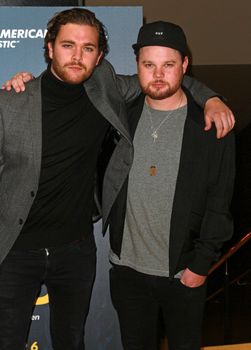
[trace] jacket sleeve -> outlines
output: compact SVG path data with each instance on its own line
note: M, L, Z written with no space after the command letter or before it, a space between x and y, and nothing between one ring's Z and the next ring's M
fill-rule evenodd
M221 95L215 92L208 87L204 84L194 78L187 75L185 75L183 79L182 84L185 88L189 90L195 101L200 107L204 108L205 104L207 100L213 97L218 97L222 99L225 99Z
M191 94L196 102L200 107L204 108L205 104L207 100L213 97L218 97L224 99L221 95L215 92L208 87L204 84L194 78L185 75L183 79L182 85L189 90ZM139 86L138 81L137 75L129 76L117 75L117 83L119 87L121 93L126 102L130 102L134 99L139 95L141 91Z
M221 140L211 140L214 146L209 149L208 183L206 203L206 207L201 226L199 236L194 243L194 253L193 258L188 265L189 270L201 275L207 275L212 262L218 258L220 254L220 250L224 242L230 239L233 233L233 223L230 211L230 207L232 196L234 183L235 169L235 142L233 132L232 132Z
M125 101L127 103L132 101L140 95L141 91L139 84L137 75L120 75L116 73L112 65L108 61L104 60L102 63L102 67L106 74L111 74L118 90ZM204 84L200 82L194 78L185 75L183 79L182 85L189 90L197 104L203 108L207 100L211 98L216 96L222 98L222 96L218 94L209 88ZM95 69L98 71L98 68Z
M141 89L138 82L138 78L136 74L134 75L117 75L116 77L117 85L122 96L126 103L128 103L132 101L137 98L140 94L141 93Z

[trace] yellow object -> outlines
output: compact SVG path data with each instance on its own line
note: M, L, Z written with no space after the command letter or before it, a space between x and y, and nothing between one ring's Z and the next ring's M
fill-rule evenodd
M47 293L46 295L39 297L38 298L36 302L36 305L41 305L48 304L49 302L49 298Z

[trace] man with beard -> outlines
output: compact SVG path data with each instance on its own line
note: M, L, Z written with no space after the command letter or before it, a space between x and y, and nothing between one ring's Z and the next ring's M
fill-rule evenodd
M118 91L119 87L126 100L134 96L137 89L134 78L130 83L132 94L128 89L127 79L124 84L116 85L114 72L106 61L92 73L107 51L107 41L104 27L91 11L80 9L70 9L57 14L49 21L45 41L45 56L49 64L47 70L38 78L27 84L25 92L18 94L14 92L0 91L0 169L1 173L0 186L1 199L0 232L0 350L24 350L32 311L42 283L47 287L50 303L50 325L53 349L58 350L84 350L84 327L89 307L96 267L96 248L93 233L92 217L94 205L94 177L98 154L107 131L111 124L120 132L125 142L131 143L125 120L125 112L119 105L124 102Z
M92 216L94 207L94 182L97 160L106 132L112 127L118 131L119 144L125 146L126 151L119 165L119 170L111 180L113 188L127 176L132 162L132 143L127 124L124 100L131 101L140 93L136 77L116 77L113 69L108 62L102 59L107 52L107 41L103 24L98 21L93 13L85 9L78 8L63 11L52 18L48 24L44 47L48 68L40 77L27 84L25 92L20 93L1 91L0 96L0 169L1 173L0 186L1 201L0 234L0 350L24 350L32 309L42 283L46 285L50 301L50 324L53 348L57 350L84 350L84 329L95 274L96 260L96 249L93 234ZM219 134L224 135L232 126L232 113L223 105L217 111L227 111L228 116L222 119L218 117L214 120L219 127ZM195 92L199 90L198 100L203 103L214 94L199 83L192 84L186 80ZM110 182L103 196L104 218L116 191L110 189Z
M199 350L202 320L206 291L206 276L213 261L218 257L222 243L231 237L233 228L229 207L233 188L235 163L234 154L234 138L232 132L223 139L217 141L214 128L205 134L203 128L202 117L203 111L195 102L191 95L181 84L188 65L186 37L182 29L175 24L160 21L144 25L140 30L137 43L133 45L137 60L138 76L142 93L137 99L128 105L128 121L134 147L134 159L129 175L123 183L116 183L116 187L120 189L111 208L106 225L110 223L111 259L113 266L110 272L112 301L118 314L124 350L157 350L158 316L162 313L170 350ZM113 153L107 169L104 185L104 192L108 187L107 183L125 153L126 146L119 142Z

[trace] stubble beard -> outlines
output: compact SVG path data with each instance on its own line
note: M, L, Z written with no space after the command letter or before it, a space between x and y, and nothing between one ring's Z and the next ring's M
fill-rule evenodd
M141 86L141 88L144 94L155 100L160 100L168 98L174 95L179 89L181 85L182 80L183 76L176 84L172 86L167 82L161 79L153 81L149 83L145 86ZM155 87L156 84L162 84L162 87Z
M88 72L86 67L85 65L73 62L65 64L62 67L57 61L53 61L51 65L52 72L62 81L71 84L79 84L84 81L88 79L92 72ZM74 70L69 67L73 67L77 70L74 73Z

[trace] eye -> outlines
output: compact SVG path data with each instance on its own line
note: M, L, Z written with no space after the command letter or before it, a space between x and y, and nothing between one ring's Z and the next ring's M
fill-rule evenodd
M150 68L148 69L153 68L153 64L151 63L146 63L144 64L145 68Z
M165 68L170 68L174 66L174 63L167 63L165 64L164 65Z
M72 48L73 45L71 44L62 44L62 47L65 48Z
M87 47L89 46L85 47L82 49L86 52L93 52L94 50L94 48L92 47Z

